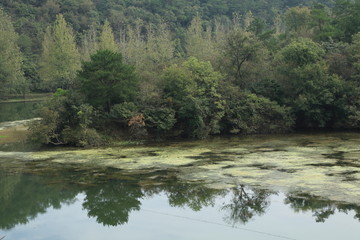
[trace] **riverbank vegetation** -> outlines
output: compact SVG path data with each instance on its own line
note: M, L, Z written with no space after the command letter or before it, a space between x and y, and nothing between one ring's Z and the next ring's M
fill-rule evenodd
M360 129L360 62L360 1L337 0L333 3L300 1L273 1L269 3L257 1L215 1L187 2L180 0L169 2L161 1L123 1L116 3L109 1L50 1L4 1L0 13L0 52L2 57L0 65L1 98L13 93L36 92L55 92L41 109L39 114L42 120L30 125L30 140L42 144L89 146L101 145L118 138L142 139L175 137L202 138L216 134L242 134L286 132L295 129Z

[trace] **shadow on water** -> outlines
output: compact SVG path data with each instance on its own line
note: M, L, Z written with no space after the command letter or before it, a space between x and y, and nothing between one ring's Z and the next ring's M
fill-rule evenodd
M0 229L9 230L20 224L26 224L41 214L46 213L49 208L59 209L65 204L71 204L77 201L77 194L84 194L82 206L89 218L95 218L98 223L107 226L116 226L126 224L129 220L131 213L141 210L142 201L146 198L150 198L160 194L165 194L170 207L186 207L194 211L199 211L205 207L214 206L215 200L220 198L224 200L220 209L225 223L234 226L247 223L251 220L265 214L271 204L271 197L279 193L262 189L255 189L240 185L234 188L223 190L210 189L201 184L193 184L180 181L172 171L158 171L133 174L116 169L108 168L100 170L80 169L74 166L56 170L46 169L34 172L29 169L25 172L0 168ZM323 222L337 212L347 213L354 210L356 219L360 221L360 206L334 202L311 195L290 193L286 195L284 203L289 206L296 212L311 212L317 222Z

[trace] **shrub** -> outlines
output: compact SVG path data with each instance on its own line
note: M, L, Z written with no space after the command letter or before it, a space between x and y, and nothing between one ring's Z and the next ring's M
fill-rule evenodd
M263 97L260 97L254 94L240 92L237 88L230 88L226 90L228 93L226 99L225 115L222 122L224 131L231 133L249 134L254 133L277 133L289 131L293 125L294 121L289 108L280 106L275 102Z

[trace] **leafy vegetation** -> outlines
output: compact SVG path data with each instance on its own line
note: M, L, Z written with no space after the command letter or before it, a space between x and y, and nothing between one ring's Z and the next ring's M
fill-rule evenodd
M211 0L190 2L183 0L170 1L156 0L149 1L69 0L46 0L23 1L1 1L0 23L1 45L0 80L4 87L0 92L0 99L14 93L54 91L59 88L52 98L41 110L42 121L32 126L32 140L44 144L98 145L104 141L103 136L131 136L135 138L176 136L196 138L204 138L210 135L224 133L236 133L245 134L285 132L294 129L358 129L360 125L360 36L359 0L315 1L297 0L255 1Z

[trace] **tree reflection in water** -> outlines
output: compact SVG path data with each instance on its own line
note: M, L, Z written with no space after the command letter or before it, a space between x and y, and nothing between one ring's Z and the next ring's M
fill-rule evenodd
M272 194L271 191L246 188L242 185L239 186L231 190L232 199L231 199L230 203L224 205L221 209L227 212L227 214L224 219L226 223L230 224L234 226L237 224L245 224L255 216L257 215L261 216L265 213L270 204L269 198Z
M8 230L19 224L25 224L39 215L45 213L49 207L60 208L64 204L70 204L76 201L76 197L79 193L86 195L83 204L83 209L87 211L88 216L96 219L98 223L109 226L115 226L127 223L132 212L140 211L142 199L162 194L166 196L171 207L188 207L194 211L199 211L205 207L212 207L224 201L220 208L224 215L224 221L233 226L237 224L245 224L255 217L265 214L271 202L270 196L276 193L265 190L251 188L241 185L229 190L218 190L210 189L201 184L185 183L175 179L166 181L166 177L160 177L159 181L154 184L141 185L143 180L155 179L152 175L132 176L130 181L128 175L124 177L121 172L106 172L96 174L92 171L67 170L43 174L37 173L38 175L14 173L10 174L0 168L0 229ZM283 202L288 205L296 212L303 211L312 212L316 222L323 222L337 212L348 213L355 210L355 218L360 219L360 206L334 202L309 195L302 195L288 194Z
M123 182L117 181L101 185L95 186L85 190L86 197L84 201L83 206L88 212L88 217L95 217L98 223L102 223L104 225L115 226L127 223L129 219L130 212L140 210L141 202L140 200L144 195L141 189L138 185L132 184L128 182Z
M329 217L337 212L340 212L348 214L351 211L355 211L355 215L354 218L360 220L360 206L352 204L340 203L320 198L312 195L306 194L288 194L284 202L289 205L296 212L312 212L316 222L325 222Z
M13 174L8 174L0 170L0 229L4 229L7 230L12 228L19 224L25 224L36 217L40 214L46 213L47 209L51 207L57 209L61 208L61 204L69 204L73 202L78 192L66 183L59 185L53 185L53 182L44 182L44 177L36 176ZM57 182L54 178L53 181Z

